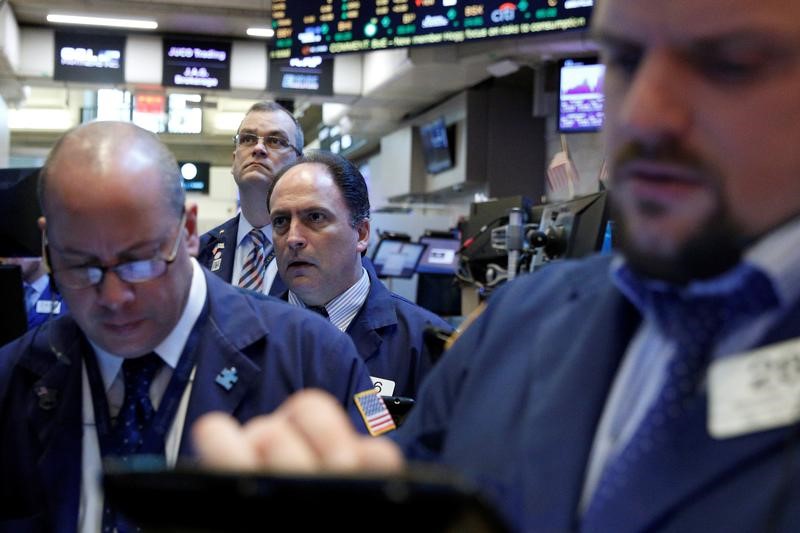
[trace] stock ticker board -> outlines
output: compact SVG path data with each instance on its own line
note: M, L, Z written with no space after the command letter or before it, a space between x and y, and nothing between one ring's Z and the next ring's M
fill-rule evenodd
M514 1L436 0L272 0L272 23L276 38L270 48L270 58L275 59L369 51L423 45L469 42L490 38L532 35L540 33L581 29L587 28L595 0L524 0Z

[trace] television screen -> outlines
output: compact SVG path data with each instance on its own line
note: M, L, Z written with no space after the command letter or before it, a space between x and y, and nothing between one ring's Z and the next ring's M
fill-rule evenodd
M425 249L425 245L423 244L397 240L382 239L378 244L373 255L372 259L376 272L379 277L393 277L408 278L412 277L416 270L417 265Z
M124 83L124 52L126 40L125 35L108 35L85 33L76 33L55 31L55 59L53 79L60 81L93 82L100 83Z
M325 59L318 56L311 56L302 58L292 58L288 60L269 60L268 90L275 93L300 94L333 95L333 60L329 58Z
M452 142L448 137L448 129L443 118L439 119L419 127L420 135L425 162L426 169L428 173L435 174L452 168L454 164L454 159L452 151Z
M178 165L182 176L182 184L185 191L206 194L210 193L209 192L210 163L197 161L178 161Z
M202 41L191 39L174 39L164 38L163 43L163 60L162 85L166 86L196 89L211 89L228 90L230 86L230 63L231 45L230 41Z
M457 271L459 258L457 253L461 246L460 240L456 238L454 239L427 237L423 237L418 241L422 244L427 245L423 254L417 267L417 273L446 274L453 274Z
M330 0L292 0L272 3L271 17L277 34L269 55L273 59L369 51L423 45L471 42L490 38L527 36L535 34L588 28L594 0L530 0L514 2L503 0L478 0L469 2L421 0L397 0L334 2Z
M42 215L37 195L39 168L6 168L0 170L0 223L0 257L36 257L41 255L41 232L38 226L38 218Z
M604 72L604 65L598 63L596 59L566 59L561 62L560 67L559 100L559 115L558 130L563 133L576 132L587 132L598 131L602 126L604 114L604 96L603 92Z

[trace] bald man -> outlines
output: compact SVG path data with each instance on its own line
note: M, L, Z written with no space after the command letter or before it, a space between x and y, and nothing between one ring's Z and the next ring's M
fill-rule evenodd
M292 392L309 386L329 390L359 420L352 398L356 392L371 388L369 377L349 338L321 318L257 294L232 287L207 272L193 258L198 249L197 205L186 205L175 159L154 135L128 123L98 122L71 129L54 147L41 173L40 200L44 216L40 221L49 266L71 313L32 331L0 351L0 530L89 531L125 529L132 525L102 498L98 483L102 460L112 458L126 461L142 453L161 459L169 466L194 453L183 433L200 414L223 410L241 421L271 411Z

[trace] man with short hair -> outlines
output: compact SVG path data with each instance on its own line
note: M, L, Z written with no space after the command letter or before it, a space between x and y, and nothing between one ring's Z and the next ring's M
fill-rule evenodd
M316 310L351 337L370 370L372 380L384 396L415 397L418 387L433 364L432 356L423 341L425 327L434 326L448 332L452 329L440 317L389 291L377 277L370 261L362 256L368 246L370 233L368 190L364 178L355 166L345 158L329 152L315 151L306 154L279 172L267 197L280 276L290 289L286 296L291 304Z
M605 133L611 173L611 188L621 252L613 258L598 257L552 265L495 292L482 316L469 327L428 377L415 409L395 437L399 447L384 458L388 468L397 468L397 454L451 466L478 482L516 530L536 532L792 532L800 530L800 471L798 341L800 334L800 149L800 3L777 0L599 0L593 15L593 30L605 63ZM304 435L306 445L291 448L299 455L316 448L318 455L303 455L305 467L324 468L324 456L348 454L356 465L381 463L361 448L367 441L354 435L310 447L332 428L309 427L308 415L323 408L319 393L295 396L280 412L280 434ZM236 463L251 443L234 437L241 429L220 417L197 426L199 446L225 438L225 456L207 454L214 464ZM270 420L251 421L249 433Z
M240 125L234 138L234 147L231 172L238 188L241 211L236 216L207 232L201 236L198 261L225 281L238 286L266 294L281 294L286 288L277 275L277 264L273 261L274 251L271 241L271 227L265 201L267 190L279 170L285 165L292 162L303 152L304 140L302 128L290 111L272 100L255 103L247 112Z
M0 529L62 531L132 530L111 505L104 506L98 483L102 459L129 460L141 454L153 455L169 466L194 452L184 433L198 416L211 411L223 411L242 421L273 410L292 392L311 386L329 390L363 429L352 395L372 387L367 371L348 338L325 321L254 292L237 289L204 271L193 257L198 247L196 204L186 205L175 159L155 135L129 123L95 122L72 129L57 142L42 170L40 188L43 241L54 279L71 311L0 349Z

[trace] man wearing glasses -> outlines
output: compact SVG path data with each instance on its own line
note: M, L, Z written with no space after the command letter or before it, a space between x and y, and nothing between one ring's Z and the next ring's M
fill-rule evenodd
M196 205L186 206L176 161L154 135L128 123L99 122L81 126L67 133L54 147L42 171L40 190L44 255L71 312L0 348L0 530L84 531L129 530L125 518L103 499L98 483L102 461L112 459L129 464L144 454L169 467L194 452L183 433L199 415L212 411L226 412L243 421L274 409L293 391L310 386L328 390L349 407L356 423L360 419L351 397L373 385L349 338L321 318L248 291L239 291L206 272L193 258L198 246Z
M302 152L304 142L302 130L293 115L278 103L267 101L254 104L247 112L234 138L233 162L231 171L239 191L241 210L236 216L206 233L201 237L198 261L228 283L266 294L278 295L286 289L278 276L271 239L272 230L266 206L266 194L277 172L284 166L294 161Z

